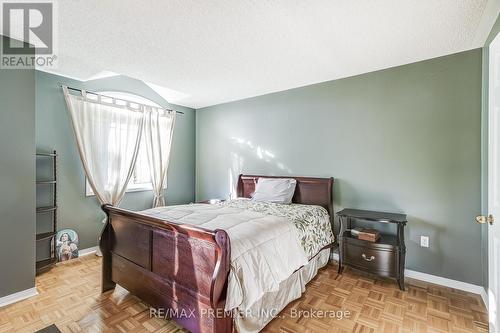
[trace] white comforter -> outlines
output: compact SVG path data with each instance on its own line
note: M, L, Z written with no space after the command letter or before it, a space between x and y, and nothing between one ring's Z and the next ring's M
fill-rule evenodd
M283 216L271 215L265 212L253 210L251 205L244 202L238 202L236 206L232 204L220 204L216 205L196 204L161 207L148 210L141 212L144 214L168 220L177 223L195 225L209 229L223 229L228 233L231 243L231 265L226 306L227 311L237 309L241 311L249 308L266 293L278 290L280 283L288 278L296 270L308 263L308 256L301 241L301 232L289 218ZM317 244L321 247L327 244Z

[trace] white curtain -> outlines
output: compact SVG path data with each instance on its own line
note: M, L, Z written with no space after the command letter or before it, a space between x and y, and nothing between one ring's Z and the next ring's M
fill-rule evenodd
M167 175L172 139L175 122L175 111L169 111L153 107L146 106L145 114L144 133L143 139L145 140L149 166L153 190L154 194L153 207L165 206L164 191L167 185Z
M114 206L118 206L123 197L135 166L143 128L145 111L143 105L113 99L93 94L86 94L84 90L80 95L69 94L67 87L63 87L65 97L70 114L80 156L87 178L91 187L101 204L110 204Z

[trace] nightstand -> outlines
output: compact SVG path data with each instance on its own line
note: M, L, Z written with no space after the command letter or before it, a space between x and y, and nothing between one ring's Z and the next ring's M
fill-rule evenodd
M345 265L377 275L396 279L401 290L404 290L404 280L405 258L406 250L404 238L404 228L407 222L407 218L405 214L400 214L350 209L345 209L335 214L339 217L340 223L340 231L338 236L339 242L339 274L341 274ZM382 233L380 239L374 242L359 239L352 235L350 231L352 220L368 221L396 225L396 234L388 234Z

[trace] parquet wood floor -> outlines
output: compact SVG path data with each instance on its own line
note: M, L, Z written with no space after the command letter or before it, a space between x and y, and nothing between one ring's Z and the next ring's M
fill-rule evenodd
M487 332L487 313L479 296L461 291L415 281L407 281L407 292L401 292L393 281L374 278L349 269L342 275L336 274L336 265L330 265L319 272L318 276L308 284L306 293L298 300L292 303L274 320L265 328L264 332L306 332L364 333L451 332ZM185 332L172 322L156 318L150 318L148 306L122 288L100 295L100 258L91 255L59 265L36 279L39 295L0 309L0 332L33 332L55 323L63 333L88 332L97 333L148 332L171 333ZM311 309L330 311L349 310L350 316L341 320L334 318L312 318L306 315L292 316L293 312L306 311Z

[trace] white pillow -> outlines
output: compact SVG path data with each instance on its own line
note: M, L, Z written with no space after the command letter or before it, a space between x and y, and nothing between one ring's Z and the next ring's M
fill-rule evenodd
M252 200L257 201L263 201L276 203L289 204L291 203L295 190L296 184L296 179L278 178L259 178L255 188L255 191L252 196Z

